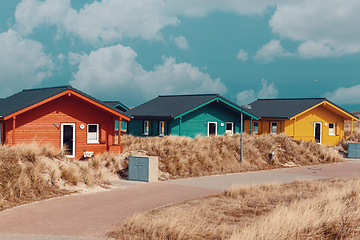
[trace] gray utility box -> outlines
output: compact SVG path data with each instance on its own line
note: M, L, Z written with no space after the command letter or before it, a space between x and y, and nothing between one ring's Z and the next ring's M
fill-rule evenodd
M158 157L153 157L151 156L149 157L129 156L129 172L128 179L131 180L137 181L154 182L158 181Z
M348 158L360 158L360 143L348 143Z

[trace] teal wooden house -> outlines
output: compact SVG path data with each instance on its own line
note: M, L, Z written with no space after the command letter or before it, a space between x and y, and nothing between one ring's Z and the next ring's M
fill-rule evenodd
M197 95L171 95L159 96L145 103L126 112L131 118L132 121L128 122L127 133L136 136L154 136L175 135L192 137L201 136L232 134L240 132L241 124L241 113L243 113L243 120L258 120L258 118L250 114L236 104L217 94L199 94Z

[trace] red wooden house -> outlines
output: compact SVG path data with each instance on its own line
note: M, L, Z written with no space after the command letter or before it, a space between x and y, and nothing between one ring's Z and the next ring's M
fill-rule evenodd
M76 159L82 159L85 155L89 155L108 151L111 153L122 153L121 136L118 130L115 129L116 121L129 121L130 119L125 113L115 108L106 105L101 101L94 98L70 86L24 90L5 99L0 99L0 143L10 145L33 142L50 144L60 149L66 148L68 157Z

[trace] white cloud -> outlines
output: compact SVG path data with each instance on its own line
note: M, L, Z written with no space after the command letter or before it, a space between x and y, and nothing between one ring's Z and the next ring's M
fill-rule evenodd
M73 75L73 80L69 81L73 86L81 89L88 93L102 98L113 99L126 99L139 103L154 97L159 94L175 94L198 93L218 93L223 94L227 92L227 89L220 79L212 79L208 74L201 71L197 68L188 63L176 63L175 58L163 58L163 64L156 66L153 71L145 71L142 67L136 60L137 53L132 49L121 45L106 47L92 52L88 55L84 54L79 58L79 54L69 54L69 59L79 60L79 71Z
M18 33L11 29L6 32L0 33L0 63L1 81L0 95L4 97L8 96L8 95L25 88L31 88L41 83L46 78L50 76L54 67L51 57L44 53L42 45L38 42L31 40L22 38Z
M360 102L360 85L356 85L349 88L341 87L337 89L333 92L328 92L324 94L324 98L325 97L337 104L359 104Z
M305 57L325 57L356 53L360 51L360 31L358 31L358 24L360 21L360 2L357 0L346 0L342 1L334 0L307 0L303 1L288 1L287 3L278 5L269 23L274 33L278 33L282 37L304 42L298 49L300 56Z
M83 40L94 44L103 43L111 43L124 37L150 39L162 39L161 30L167 26L174 26L180 23L178 16L184 15L195 17L202 17L214 11L232 12L245 15L262 14L267 8L285 0L262 0L258 1L242 0L238 1L226 0L220 2L216 0L199 0L195 1L185 0L139 0L135 1L123 0L111 0L95 1L90 4L86 4L78 11L72 8L69 0L23 0L17 7L15 15L16 27L22 34L26 35L32 33L34 28L44 25L56 25L59 29L58 33L63 31L79 37Z
M263 14L266 9L270 6L274 6L279 3L287 1L285 0L259 0L255 1L251 0L236 0L238 1L230 0L221 0L223 1L215 0L195 0L197 1L189 0L170 0L166 1L165 0L167 12L171 14L178 15L183 15L195 17L203 17L212 12L218 10L224 12L231 12L243 15Z
M245 90L241 92L239 92L236 96L237 100L237 104L242 105L248 104L254 101L258 98L263 99L270 99L277 98L278 96L278 91L274 83L272 83L268 85L266 80L262 78L261 82L261 86L262 86L261 90L257 93L256 94L254 90Z
M64 63L63 62L65 58L64 54L61 53L57 55L57 59L60 63Z
M176 45L179 48L183 50L187 50L188 48L188 43L187 39L183 36L173 37L171 35L170 40L171 41L173 41Z
M180 21L174 16L168 16L164 10L164 0L140 0L136 1L120 0L94 1L93 3L84 5L79 12L70 7L70 0L47 0L43 1L37 0L24 0L18 6L15 15L17 29L26 35L32 32L34 28L38 27L43 24L56 25L61 29L65 29L66 32L79 37L83 40L93 44L104 43L110 43L116 40L120 40L125 36L131 38L156 39L163 39L159 31L166 26L174 26Z
M273 39L268 43L262 46L262 48L255 53L254 59L260 63L266 64L267 63L274 61L274 58L283 57L288 57L293 55L286 50L286 49L281 46L280 41L281 40L277 40Z
M299 1L277 0L261 0L257 1L247 0L226 0L222 1L214 0L139 0L135 1L123 0L111 0L95 1L90 4L85 4L78 12L72 8L69 0L23 0L17 7L15 15L16 29L25 35L30 34L33 29L42 25L57 25L58 33L65 33L79 37L84 41L94 44L110 44L122 39L123 37L148 39L162 39L161 30L167 26L174 26L180 23L178 16L204 17L214 11L231 12L241 15L261 15L271 6L276 8L269 22L272 32L278 34L283 38L287 38L301 42L298 50L299 56L308 58L319 57L338 56L360 52L360 32L358 28L360 5L359 0L307 0ZM258 58L265 57L265 61L271 61L277 56L269 53L259 52ZM178 45L183 49L186 45Z
M300 57L308 58L321 57L326 57L335 56L336 54L335 50L325 43L323 44L317 42L309 41L305 41L305 42L301 44L298 48L298 52Z
M242 48L237 55L236 58L241 61L247 61L248 59L248 54L249 53L245 52Z
M278 96L278 91L274 83L267 85L267 81L264 79L263 78L261 82L262 88L258 93L258 98L267 99L277 98Z
M15 14L16 22L16 28L21 34L26 35L32 33L34 28L44 24L49 25L60 25L67 14L71 7L70 0L47 0L43 1L35 0L24 0L18 4L16 10Z
M245 90L241 92L240 91L237 95L236 93L237 104L241 106L244 105L248 104L256 100L256 96L254 91L252 90Z

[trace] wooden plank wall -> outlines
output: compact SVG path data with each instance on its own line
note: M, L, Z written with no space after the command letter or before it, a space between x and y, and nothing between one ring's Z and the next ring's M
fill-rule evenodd
M109 150L110 144L112 152L119 152L122 146L112 146L114 142L114 130L116 117L73 96L64 96L29 111L16 116L15 144L36 142L42 144L50 144L59 149L61 146L61 123L75 123L75 158L80 159L85 151L93 151L97 153L103 152ZM99 124L100 132L100 143L96 144L87 144L87 124ZM13 132L12 119L6 120L5 129L6 138L5 140L7 145L13 145ZM80 124L84 124L85 129L80 129Z

